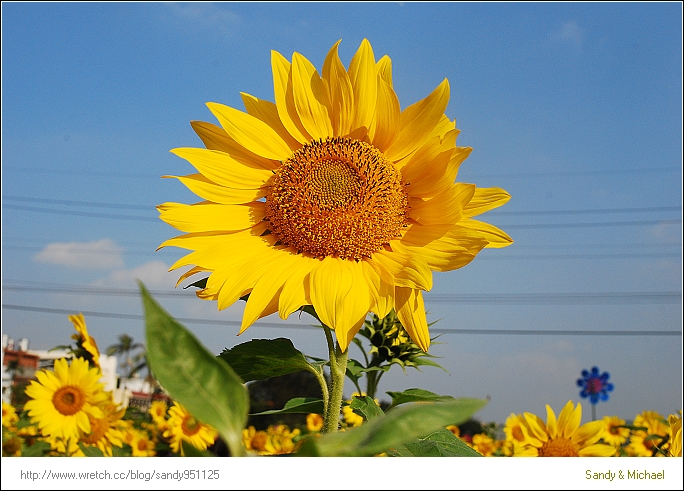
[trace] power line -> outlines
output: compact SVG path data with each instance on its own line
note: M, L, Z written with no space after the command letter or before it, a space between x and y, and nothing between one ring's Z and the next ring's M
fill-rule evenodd
M467 179L480 178L524 178L547 177L559 177L593 175L637 174L681 172L681 167L662 167L660 168L607 169L605 170L587 170L548 172L505 173L485 174L469 174L467 169L462 170L460 174L467 174ZM108 172L96 172L85 169L53 169L3 166L3 172L22 173L34 173L104 177L133 178L160 178L162 174L144 173Z
M149 211L155 207L153 206L135 205L128 204L108 203L73 200L38 198L15 196L3 196L2 200L38 203L54 204L68 206L77 206L103 208L115 208L136 210Z
M673 211L682 211L682 206L662 206L658 207L626 208L593 209L577 210L553 210L531 211L512 211L496 210L488 211L487 215L509 216L538 215L565 215L588 214L623 213L639 213L650 212Z
M500 227L507 230L512 229L531 229L554 228L576 228L595 227L618 226L632 226L655 225L678 224L682 223L682 219L671 219L669 220L642 220L618 222L617 221L609 222L596 222L574 223L537 224L523 224L501 225Z
M531 229L554 228L576 228L595 227L618 226L634 226L653 225L676 224L681 223L682 219L671 219L669 220L642 220L619 222L599 222L548 224L522 224L502 225L502 228L511 229ZM6 204L4 208L11 209L56 214L82 216L101 218L120 219L140 221L152 221L162 223L158 217L148 217L128 215L121 215L63 210Z
M119 219L139 221L153 221L163 223L156 217L148 217L128 215L121 215L98 213L76 211L64 210L58 210L46 208L31 207L27 206L13 205L3 205L3 208L19 210L54 214L82 216L100 218Z
M661 168L621 169L612 169L584 171L543 172L510 173L488 174L481 174L467 175L467 179L478 178L519 178L542 177L564 177L571 176L594 175L634 174L653 173L681 172L681 167L665 167ZM467 173L466 169L461 175Z
M682 336L682 331L626 331L608 330L604 331L588 330L529 330L471 329L444 328L430 328L431 332L447 334L505 335L536 335L597 336ZM74 312L80 312L85 316L137 320L145 320L144 315L132 314L108 313L104 312L60 309L35 307L9 304L2 304L2 309L69 315L73 315ZM241 321L222 321L209 319L175 318L176 321L191 324L219 325L241 326ZM313 325L280 324L261 322L257 321L253 326L282 329L319 329Z
M514 211L494 210L487 212L488 216L494 215L503 216L522 216L545 215L565 215L588 214L623 213L637 213L671 211L681 211L683 206L660 206L656 207L642 207L620 208L596 209L574 210L555 210L523 211ZM103 208L126 209L148 211L154 209L154 206L139 205L72 200L25 197L21 196L7 195L2 197L3 200L37 203L55 204L66 206L77 206Z
M681 303L683 293L674 291L664 291L662 292L597 292L575 293L523 293L501 294L443 294L429 293L425 295L425 303L491 304L574 305L602 305L646 303ZM29 284L16 284L21 282L2 284L2 291L29 292L43 292L59 294L70 294L104 296L138 297L141 293L136 289L130 289L90 286L84 286L61 284L48 284L36 282ZM153 290L149 293L157 297L195 299L194 290L184 290L171 291L161 290Z
M683 254L674 252L670 253L665 252L661 253L631 253L561 254L541 254L519 255L500 254L494 255L482 255L478 256L478 260L553 260L576 259L646 259L669 258L681 258ZM134 251L122 251L122 252L102 250L95 250L89 251L84 248L82 253L89 255L93 254L108 255L144 256L157 257L161 254L166 254L175 253L175 250L165 248L158 251L154 249ZM4 246L1 250L27 252L44 250L45 248L29 246ZM72 248L69 252L77 252L79 248Z

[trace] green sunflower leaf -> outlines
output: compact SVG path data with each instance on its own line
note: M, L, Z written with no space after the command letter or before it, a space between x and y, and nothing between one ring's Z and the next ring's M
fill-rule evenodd
M275 339L255 339L223 351L219 357L230 365L241 378L246 382L284 375L302 370L306 370L316 374L319 370L313 364L308 362L302 353L296 349L290 340L285 338Z
M242 430L246 425L249 406L249 397L247 389L243 382L231 367L223 360L216 357L203 347L194 335L169 315L150 295L142 283L139 282L145 311L146 325L147 360L151 371L174 400L178 401L195 417L204 423L213 426L221 435L227 444L232 455L239 456L245 453L242 443Z
M183 456L188 457L215 457L215 455L210 452L206 450L201 450L195 447L187 441L182 440L181 445L183 452Z
M388 411L385 416L376 418L358 427L342 432L325 434L318 437L304 440L297 455L302 456L373 456L392 449L418 438L423 438L451 424L459 424L469 419L472 415L486 404L487 400L460 398L447 402L405 405Z
M50 443L43 441L34 441L32 445L22 444L21 451L21 456L26 457L41 457L46 455L51 449Z
M413 388L402 392L386 392L392 399L391 407L410 402L447 402L455 400L455 398L451 396L441 396L432 392L422 389Z
M463 441L446 428L443 428L423 437L401 444L386 452L389 456L420 457L461 456L470 457L479 457L483 456L470 447Z
M95 446L85 445L84 443L80 442L77 444L86 457L104 457L104 453L100 449Z
M354 411L361 414L367 422L384 416L384 413L371 397L367 396L360 397L358 396L353 396L350 406Z
M256 416L274 414L301 413L307 414L314 413L324 415L324 402L322 399L312 398L306 398L301 397L297 398L294 398L287 401L282 409L274 410L269 410L249 415Z

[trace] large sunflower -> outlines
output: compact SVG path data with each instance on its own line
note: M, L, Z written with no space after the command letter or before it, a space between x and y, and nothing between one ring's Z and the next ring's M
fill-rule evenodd
M31 399L24 406L33 423L37 424L44 435L66 440L79 438L81 432L90 433L91 425L89 417L101 419L104 415L99 405L108 400L110 394L103 391L103 386L99 381L102 372L97 368L90 368L89 363L82 358L74 359L69 367L66 359L55 360L54 371L41 371L36 373L36 379L24 390Z
M560 457L583 456L606 457L615 455L615 448L610 445L596 443L604 434L604 420L591 421L580 426L582 414L582 408L579 402L575 408L572 401L568 401L556 420L555 411L547 404L547 420L546 424L537 416L529 412L524 412L525 439L524 443L527 448L536 450L537 457Z
M218 301L218 309L224 309L249 292L240 333L260 318L278 311L283 320L304 305L312 305L323 323L334 330L340 346L345 350L370 311L383 318L394 308L402 324L416 344L426 351L430 343L422 293L432 288L432 271L449 271L465 266L485 247L505 247L513 241L504 231L472 218L507 202L510 195L500 188L482 188L455 181L458 169L473 149L455 145L459 129L444 113L449 100L449 84L446 79L426 98L402 110L393 88L391 60L386 55L376 62L370 43L364 39L346 70L338 55L338 41L326 56L321 75L305 57L295 52L291 62L274 50L271 58L275 103L242 93L246 112L213 102L206 104L222 126L194 121L192 126L207 148L176 148L172 152L190 162L199 173L175 177L205 201L193 204L165 203L158 206L162 220L185 233L161 244L195 251L178 260L171 269L193 265L178 282L197 274L211 273L197 296Z

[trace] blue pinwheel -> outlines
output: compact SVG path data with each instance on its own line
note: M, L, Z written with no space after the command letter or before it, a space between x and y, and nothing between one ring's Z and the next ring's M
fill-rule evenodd
M583 377L577 380L577 385L582 388L580 395L583 398L589 398L592 405L592 411L593 419L595 419L595 405L600 401L607 401L609 398L609 394L614 388L613 384L608 382L610 374L607 372L600 373L598 367L594 366L591 371L585 370L581 371Z

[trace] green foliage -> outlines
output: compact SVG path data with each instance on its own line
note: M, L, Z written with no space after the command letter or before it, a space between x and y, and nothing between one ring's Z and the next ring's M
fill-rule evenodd
M323 414L324 410L324 402L322 399L314 398L294 398L288 401L287 402L282 409L273 410L269 410L257 413L251 414L251 416L269 415L276 414L289 414L293 413L306 414L312 413Z
M297 455L302 456L371 456L389 451L400 445L422 437L451 424L458 424L465 421L486 404L486 400L468 399L455 399L450 402L423 404L410 404L390 410L382 417L378 417L356 428L342 432L325 434L319 437L304 440Z
M375 397L380 377L394 365L399 365L405 372L407 366L420 370L419 366L432 366L447 371L431 359L433 356L425 352L411 340L397 317L396 313L393 309L386 317L380 318L374 314L366 321L356 337L352 340L361 350L365 364L353 359L348 360L347 377L351 379L358 391L362 392L359 382L364 375L366 376L366 394L371 397ZM362 338L367 338L369 345L368 350L364 345Z
M353 411L363 416L366 421L372 421L385 415L381 408L377 405L373 399L367 396L360 397L355 395L352 399L350 406Z
M397 445L392 449L387 452L388 456L415 457L441 457L454 456L481 457L481 455L447 429L443 428L422 437Z
M104 453L100 449L95 446L89 445L79 442L79 447L86 457L104 457Z
M302 353L296 349L290 340L285 338L275 339L255 339L223 351L219 357L228 363L242 380L246 382L284 375L303 370L309 371L317 375L320 371L321 363L312 364L308 362Z
M175 400L184 405L190 413L201 421L216 428L223 438L234 456L245 455L242 443L242 430L246 424L249 405L248 392L242 381L235 372L226 362L207 351L191 333L175 320L155 302L142 283L140 284L146 320L146 330L147 358L151 369L161 384Z
M441 396L423 389L415 388L400 392L386 392L392 399L391 407L410 402L449 402L455 400L455 398L451 396Z

